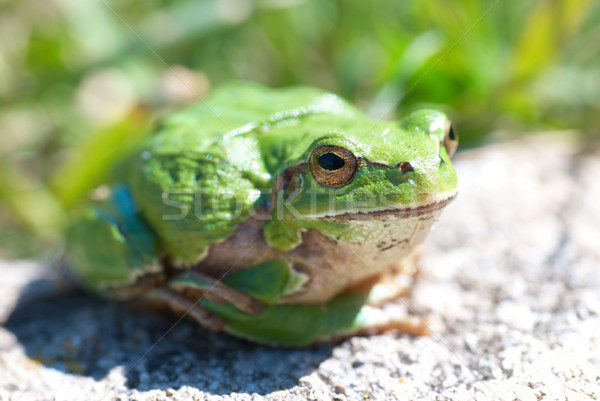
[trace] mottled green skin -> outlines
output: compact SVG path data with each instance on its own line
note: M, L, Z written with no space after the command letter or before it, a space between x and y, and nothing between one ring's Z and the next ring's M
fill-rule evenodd
M253 84L239 83L216 89L205 103L199 103L165 118L161 127L132 158L129 169L117 172L119 186L105 204L84 213L68 232L68 241L73 269L88 287L115 296L139 295L132 283L147 275L157 276L160 282L161 266L156 255L167 255L177 267L190 266L202 260L211 244L224 240L255 210L269 211L273 215L264 228L265 240L276 249L291 249L300 242L299 230L309 228L343 240L368 240L339 222L320 218L350 212L367 212L429 205L454 195L457 179L447 151L442 145L447 124L447 117L436 110L423 110L412 114L400 122L376 122L338 97L314 88L302 87L280 90L269 89ZM229 285L270 305L258 316L247 315L231 306L203 300L203 306L228 321L228 331L263 342L299 345L353 329L366 294L344 294L325 305L273 305L289 288L293 279L285 266L275 264L269 274L253 274L251 268L228 277ZM349 184L333 189L318 184L307 167L299 173L302 184L293 197L271 197L276 179L287 170L306 162L314 149L323 144L343 146L364 161ZM298 328L290 332L278 332L282 319L293 320ZM415 170L404 174L396 166L408 160Z
M166 119L160 131L148 141L140 156L139 166L130 179L133 196L138 202L140 209L156 231L166 252L180 262L186 264L197 262L211 243L227 238L240 222L247 219L247 209L266 200L260 197L262 191L269 196L275 178L289 167L307 160L313 149L322 144L341 145L352 151L356 156L394 166L400 161L410 161L415 168L414 174L404 175L396 168L367 167L359 170L351 183L334 191L318 184L310 173L304 174L305 184L302 193L287 205L298 211L300 216L328 214L332 207L339 213L359 209L364 202L370 210L390 208L399 205L424 204L440 193L454 192L456 185L456 175L448 156L439 146L444 136L446 116L434 110L421 111L402 122L375 122L339 98L313 88L296 88L277 91L253 85L240 84L226 87L214 92L207 102L209 106L197 104ZM197 215L179 220L165 221L162 216L180 214L179 208L163 203L162 193L170 193L169 199L183 204ZM272 245L287 249L293 245L287 238L276 235L277 229L267 228ZM314 221L296 221L298 227L314 225ZM237 213L232 212L232 199L237 201ZM440 152L447 164L439 165ZM331 192L335 193L334 206L330 202ZM202 202L198 206L198 193Z

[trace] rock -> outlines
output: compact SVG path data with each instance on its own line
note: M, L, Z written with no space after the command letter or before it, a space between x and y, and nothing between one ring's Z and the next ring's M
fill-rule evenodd
M352 338L340 344L297 349L263 347L222 334L208 332L189 321L178 322L174 317L146 313L94 298L78 290L58 285L57 275L42 262L2 262L0 266L0 320L0 400L91 400L372 400L419 399L502 400L574 400L600 399L600 149L577 144L571 137L546 135L460 153L455 157L461 183L459 197L447 209L425 245L421 265L422 273L410 298L397 301L430 321L434 332L430 338L391 334Z

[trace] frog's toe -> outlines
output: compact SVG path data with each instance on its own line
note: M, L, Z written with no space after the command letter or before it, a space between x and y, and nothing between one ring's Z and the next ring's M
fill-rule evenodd
M379 334L387 332L393 332L418 336L424 336L432 334L425 318L409 313L403 308L397 305L391 305L388 307L376 307L369 305L364 305L354 320L352 335L368 335Z
M220 303L227 302L232 304L239 310L252 315L260 313L264 308L264 304L258 300L240 291L234 289L219 280L204 274L194 271L187 271L168 282L170 287L179 292L187 292L197 299L205 298L211 301Z
M159 288L154 290L146 296L151 300L164 304L175 313L192 318L204 327L213 331L219 331L223 329L225 325L223 319L213 314L201 306L199 301L193 301L174 291Z

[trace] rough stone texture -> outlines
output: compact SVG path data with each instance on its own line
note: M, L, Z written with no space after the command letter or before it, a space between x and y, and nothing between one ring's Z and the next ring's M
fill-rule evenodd
M491 146L459 154L456 159L461 181L460 196L447 210L426 244L421 264L423 272L409 300L402 300L415 312L428 318L435 335L419 338L390 334L366 338L354 338L340 344L299 350L258 346L223 334L210 333L187 321L133 311L126 307L98 300L79 291L57 287L56 274L36 262L4 262L0 267L0 319L5 323L0 330L0 400L84 400L88 399L121 400L321 400L448 399L471 400L584 400L600 398L600 150L568 142L567 137L542 136L515 143Z

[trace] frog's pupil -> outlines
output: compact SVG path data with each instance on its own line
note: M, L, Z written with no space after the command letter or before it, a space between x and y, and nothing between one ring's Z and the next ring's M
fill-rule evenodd
M321 155L318 159L318 163L323 169L328 170L337 170L343 167L345 163L341 157L334 153L330 152Z

